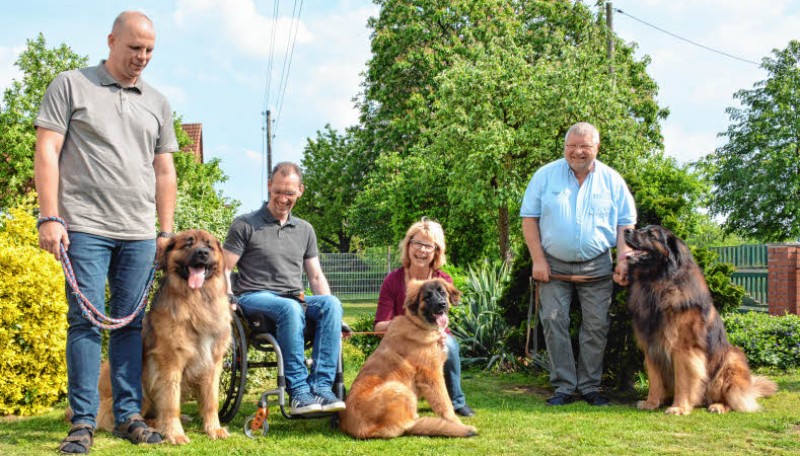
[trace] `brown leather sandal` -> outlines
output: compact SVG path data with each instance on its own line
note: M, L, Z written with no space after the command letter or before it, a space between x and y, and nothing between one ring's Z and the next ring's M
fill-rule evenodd
M68 433L67 437L61 441L59 448L60 453L65 454L88 454L93 443L93 439L94 427L87 423L80 423L72 426Z
M143 417L138 413L133 415L124 423L117 425L113 431L113 435L127 440L134 444L160 444L163 440L162 435L154 429L149 427L144 421Z

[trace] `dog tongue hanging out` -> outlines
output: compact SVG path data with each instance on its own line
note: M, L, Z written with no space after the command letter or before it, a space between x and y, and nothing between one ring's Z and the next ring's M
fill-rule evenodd
M192 289L199 289L202 287L205 280L206 270L204 267L189 267L188 286Z

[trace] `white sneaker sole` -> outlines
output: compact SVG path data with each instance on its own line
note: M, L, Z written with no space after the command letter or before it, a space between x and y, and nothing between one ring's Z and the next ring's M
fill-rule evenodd
M292 407L290 409L290 413L293 415L301 415L313 413L322 411L322 407L318 404L314 403L316 404L312 404L302 407L296 407L298 408Z
M321 411L326 412L333 412L342 411L346 409L346 404L342 401L338 401L325 405L321 406Z

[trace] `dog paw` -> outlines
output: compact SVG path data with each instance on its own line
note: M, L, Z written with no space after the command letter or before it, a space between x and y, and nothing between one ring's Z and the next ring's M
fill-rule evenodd
M718 403L713 403L715 404L711 404L708 408L709 413L722 414L727 413L728 409L724 404Z
M468 432L466 436L466 437L470 437L477 436L478 434L477 428L476 428L473 426L466 426Z
M646 401L638 401L637 404L637 408L640 410L654 410L658 408L660 404Z
M226 428L221 428L211 429L206 432L210 439L214 440L219 439L227 439L230 435Z
M672 406L668 408L667 408L665 412L666 414L671 415L688 415L692 412L691 408L688 408L676 406Z
M171 444L176 445L184 445L190 443L190 439L184 434L171 434L166 436L166 440Z

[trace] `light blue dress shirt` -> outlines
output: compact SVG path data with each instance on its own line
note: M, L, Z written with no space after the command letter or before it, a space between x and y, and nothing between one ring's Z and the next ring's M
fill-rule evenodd
M634 200L624 180L618 172L596 159L593 168L581 186L565 159L561 158L544 166L535 172L525 192L519 216L538 218L542 246L545 253L565 262L582 262L596 257L616 245L617 226L635 225L637 215Z

